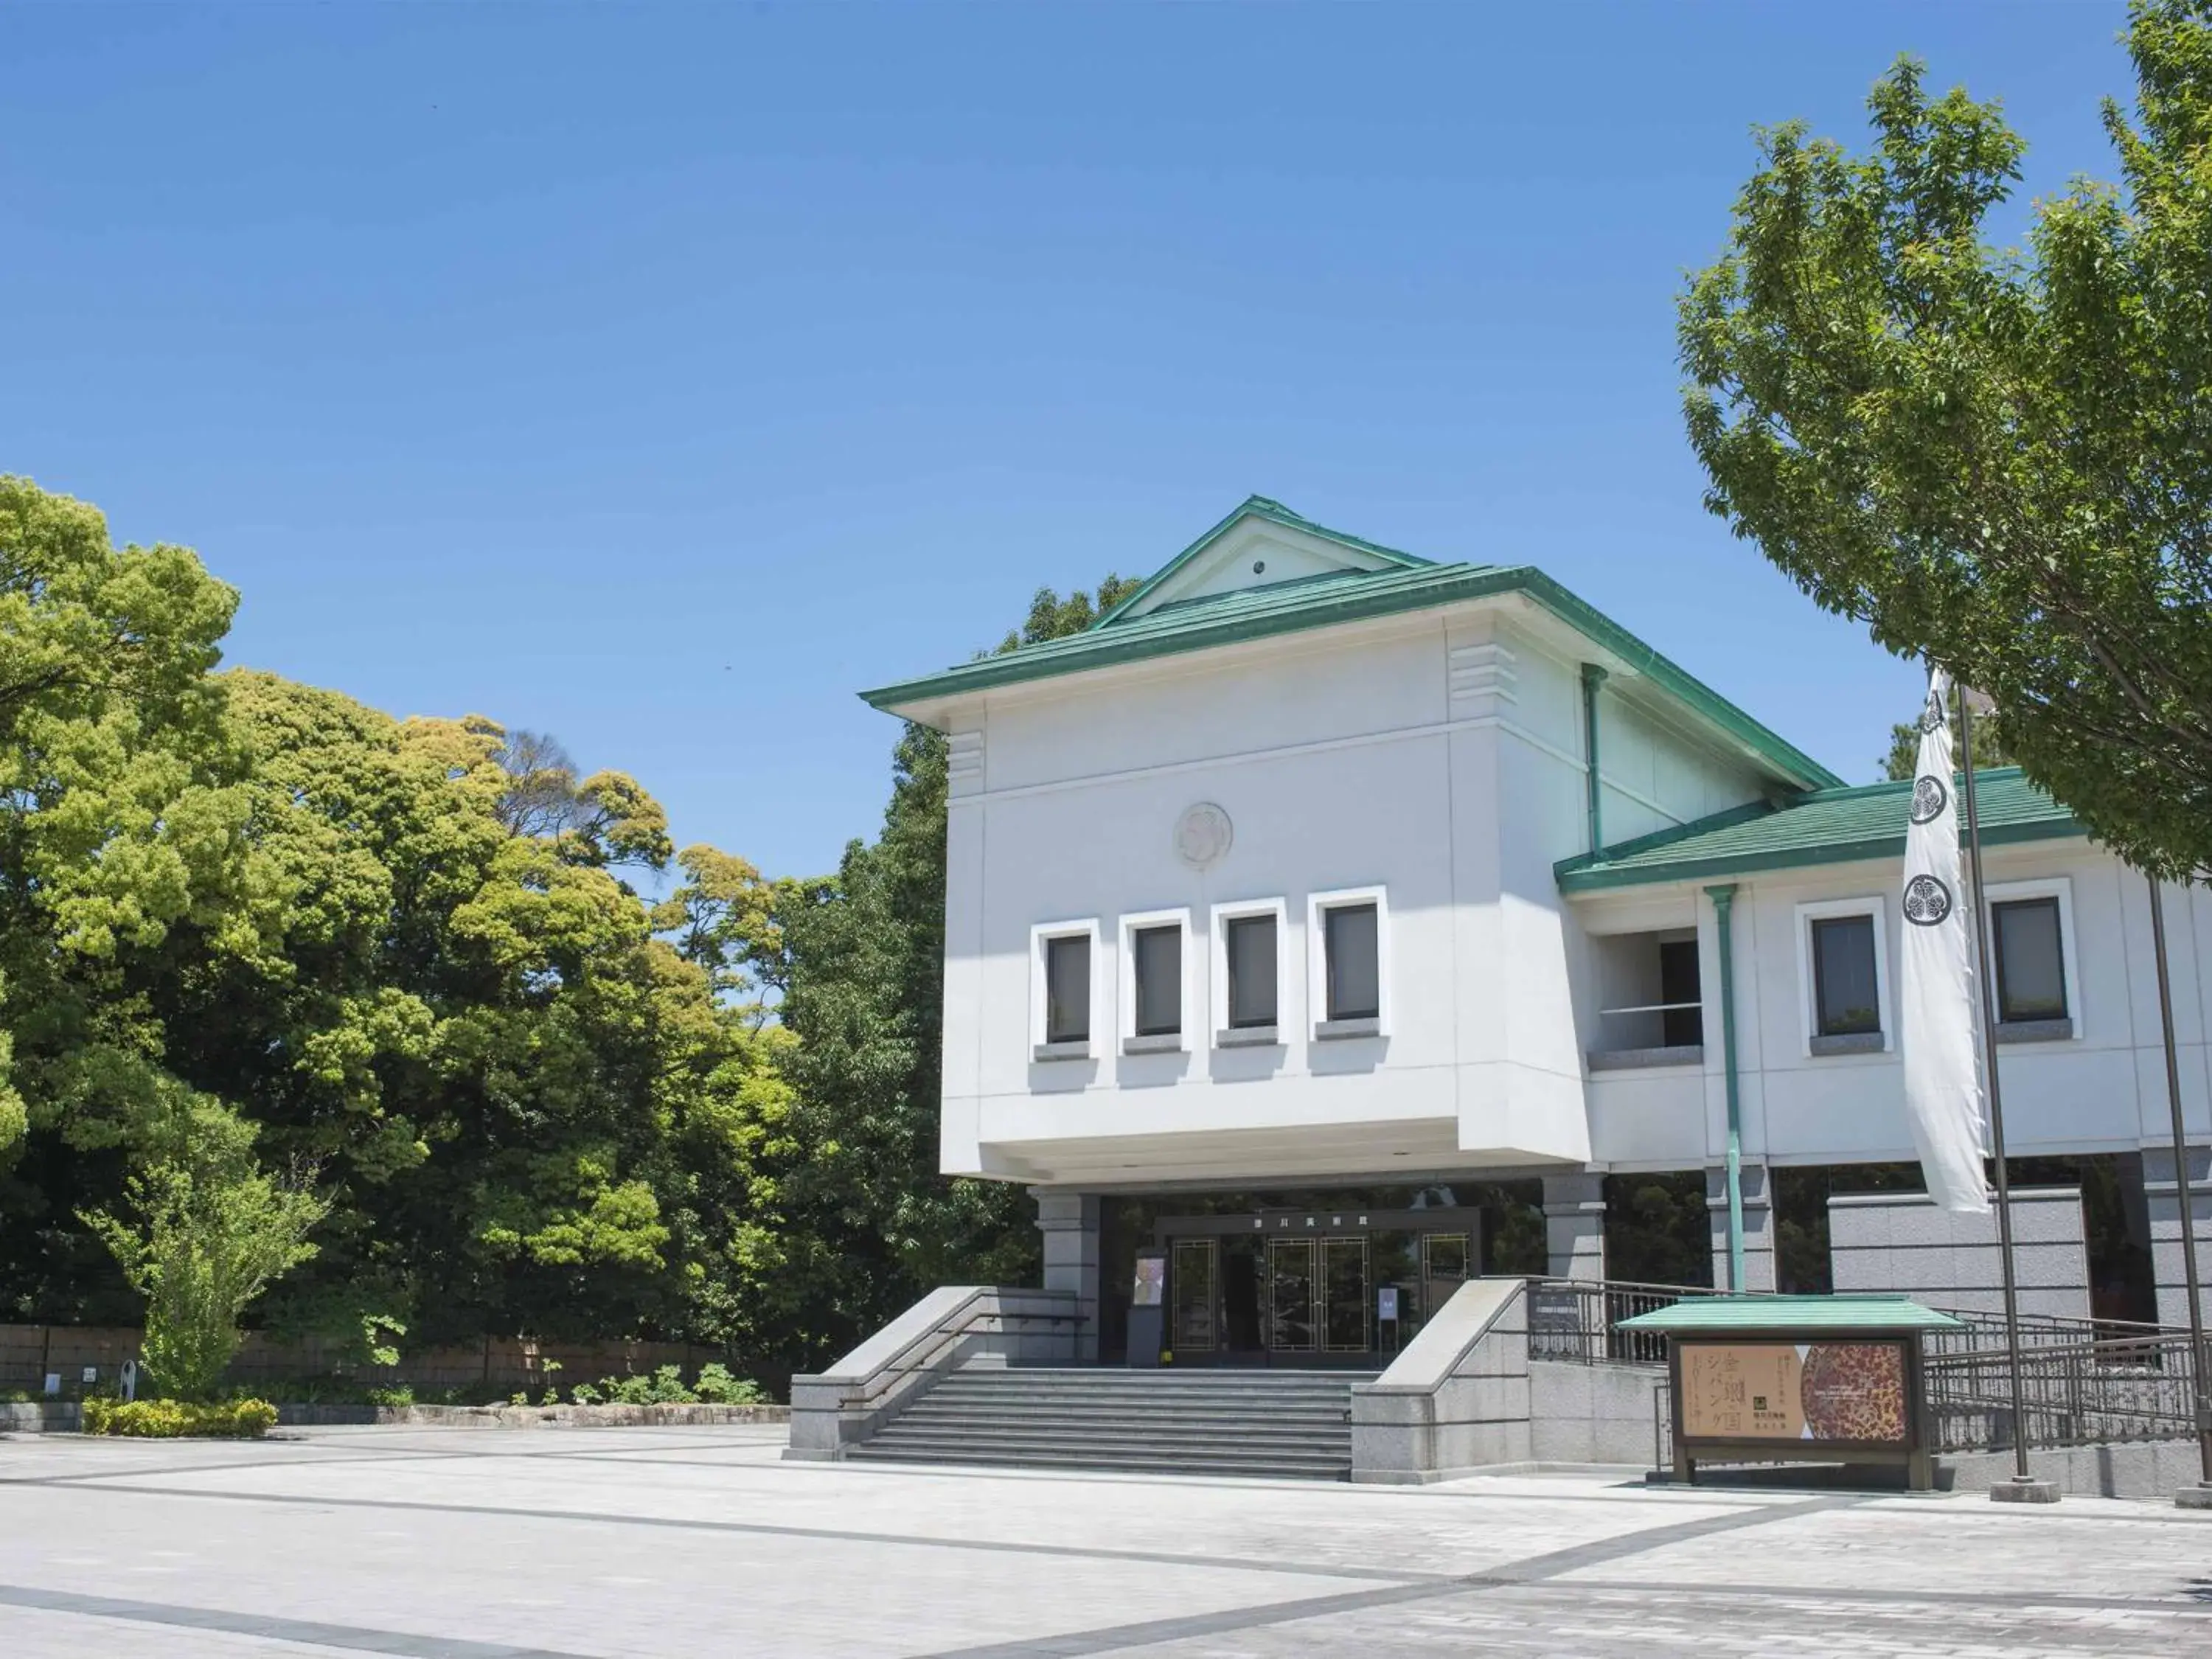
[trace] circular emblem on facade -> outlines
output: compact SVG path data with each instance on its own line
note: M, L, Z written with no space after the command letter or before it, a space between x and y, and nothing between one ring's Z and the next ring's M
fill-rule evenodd
M1940 815L1948 804L1948 792L1943 781L1932 775L1922 775L1916 780L1911 811L1911 822L1916 825L1927 823Z
M1227 812L1216 804L1203 802L1193 805L1182 813L1175 828L1174 840L1176 854L1187 865L1201 869L1215 863L1227 853L1232 842L1232 826Z
M1939 925L1949 915L1952 907L1952 896L1947 886L1936 877L1923 874L1913 877L1906 885L1903 897L1903 909L1907 921L1923 927Z

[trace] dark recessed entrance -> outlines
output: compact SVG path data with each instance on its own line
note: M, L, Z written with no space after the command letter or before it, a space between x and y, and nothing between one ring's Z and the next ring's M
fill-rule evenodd
M1169 1265L1167 1346L1174 1365L1372 1366L1395 1356L1463 1281L1479 1271L1480 1212L1474 1209L1362 1210L1346 1209L1161 1217L1154 1224L1154 1243L1167 1252Z

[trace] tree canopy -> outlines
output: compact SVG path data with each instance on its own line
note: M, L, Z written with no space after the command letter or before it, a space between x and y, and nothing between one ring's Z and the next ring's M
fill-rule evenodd
M1023 1188L939 1177L937 1165L945 800L945 740L921 726L901 734L881 836L850 845L834 875L771 882L744 858L702 843L673 851L660 805L627 774L580 769L554 737L483 717L397 719L338 693L219 663L236 596L181 547L114 548L94 508L0 479L0 1317L129 1323L145 1299L185 1309L163 1365L202 1391L228 1350L239 1308L267 1285L257 1317L279 1329L351 1337L404 1328L409 1346L488 1334L676 1338L724 1347L770 1371L823 1362L938 1281L1031 1272L1036 1233ZM1085 626L1130 586L1111 580L1094 595L1040 593L1017 639L1044 639Z
M2212 864L2212 293L2204 278L2212 232L2212 5L2206 0L2136 0L2127 39L2138 79L2135 114L2106 105L2122 183L2080 182L2029 210L2025 249L1994 246L1991 225L2018 183L2025 146L1995 103L1927 90L1920 64L1903 58L1872 92L1873 145L1860 156L1793 122L1759 133L1761 167L1737 199L1728 252L1690 281L1679 306L1688 435L1710 478L1706 503L1826 608L1862 621L1891 650L1934 659L1995 698L2012 756L2109 845L2142 866L2185 878Z

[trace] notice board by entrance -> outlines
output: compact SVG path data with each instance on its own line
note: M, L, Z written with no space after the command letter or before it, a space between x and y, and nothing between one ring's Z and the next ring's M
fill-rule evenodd
M1903 1463L1913 1487L1932 1485L1933 1471L1921 1361L1923 1337L1929 1329L1957 1328L1959 1322L1900 1297L1694 1297L1620 1322L1620 1328L1661 1333L1668 1338L1675 1474L1690 1481L1698 1462Z

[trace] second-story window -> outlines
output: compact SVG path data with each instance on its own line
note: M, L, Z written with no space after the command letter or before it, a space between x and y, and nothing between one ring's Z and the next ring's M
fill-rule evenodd
M1086 933L1050 938L1045 941L1046 995L1044 1041L1049 1044L1087 1042L1090 1036L1091 939Z
M1176 1035L1182 1030L1182 928L1177 924L1139 927L1131 933L1134 987L1134 1035L1141 1038Z
M1278 1023L1278 922L1274 914L1234 916L1225 921L1224 939L1228 984L1228 1024L1232 1030L1272 1028Z
M1325 933L1327 1020L1376 1019L1380 1013L1380 972L1377 908L1373 902L1331 906L1323 911Z
M1991 917L2000 1021L2008 1023L2060 1020L2068 1018L2067 991L2062 948L2060 905L2055 896L1993 903Z
M1878 1035L1881 1030L1874 916L1863 914L1814 919L1811 923L1811 953L1814 972L1815 1036L1829 1038Z

